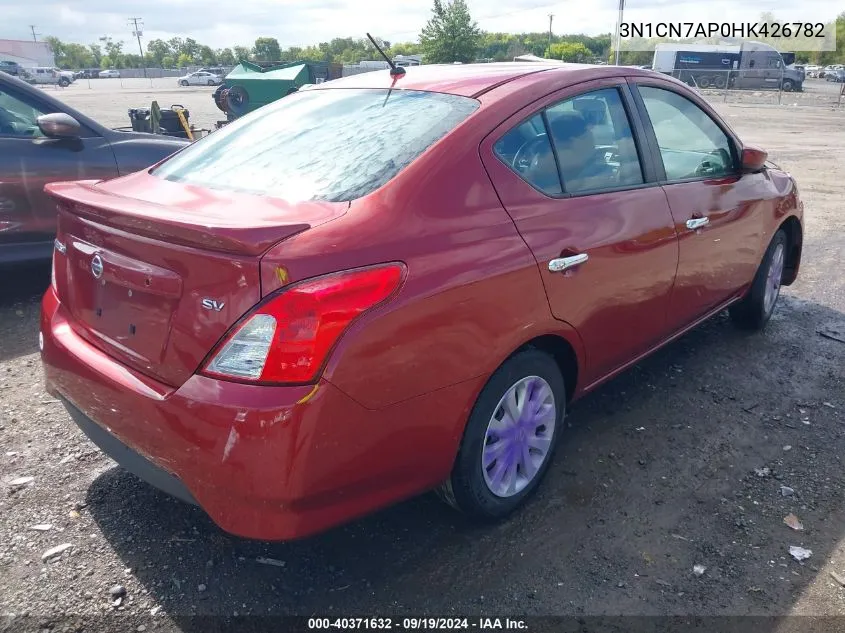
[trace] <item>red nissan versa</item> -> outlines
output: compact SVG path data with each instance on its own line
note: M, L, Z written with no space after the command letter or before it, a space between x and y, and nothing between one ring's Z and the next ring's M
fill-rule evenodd
M795 281L801 255L803 210L793 178L768 162L764 151L745 145L698 95L679 82L653 72L617 67L504 64L410 67L402 77L376 71L322 84L275 102L227 126L150 169L106 182L49 184L59 208L53 283L42 303L41 340L48 390L63 401L73 419L107 454L152 484L202 507L223 530L249 538L288 539L309 535L426 490L437 489L449 503L475 516L502 517L525 501L547 470L568 403L727 306L739 325L760 329L773 311L781 285Z

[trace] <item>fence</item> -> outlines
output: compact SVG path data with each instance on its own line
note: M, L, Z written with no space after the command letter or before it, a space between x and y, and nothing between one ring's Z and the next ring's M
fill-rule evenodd
M152 68L132 68L120 69L119 71L122 78L149 78L178 77L210 67L192 66L174 69ZM233 67L229 66L220 67L219 65L212 68L222 69L224 75L231 71Z
M815 78L803 77L790 68L771 68L723 71L683 68L672 71L672 75L695 88L710 100L731 103L763 104L826 107L845 107L845 99L844 84L837 83Z

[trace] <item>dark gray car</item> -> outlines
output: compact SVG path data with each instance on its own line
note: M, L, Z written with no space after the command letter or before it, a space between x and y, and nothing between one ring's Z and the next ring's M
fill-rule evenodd
M187 140L159 135L118 131L106 128L39 89L4 73L0 73L0 265L43 259L51 257L56 224L55 203L44 194L44 185L50 182L69 180L103 180L141 170L154 164L188 144Z

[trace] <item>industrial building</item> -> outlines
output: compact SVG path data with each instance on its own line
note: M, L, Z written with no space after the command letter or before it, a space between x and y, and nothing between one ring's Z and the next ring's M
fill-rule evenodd
M0 61L9 61L18 63L21 66L26 68L39 67L55 67L55 56L48 42L44 42L21 40L4 40L0 39Z

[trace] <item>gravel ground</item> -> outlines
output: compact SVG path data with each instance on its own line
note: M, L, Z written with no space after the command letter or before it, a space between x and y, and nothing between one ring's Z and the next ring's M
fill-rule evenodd
M786 290L765 333L750 335L735 330L724 316L711 320L581 401L570 413L568 431L543 486L525 510L503 524L484 527L471 524L429 496L412 500L351 525L305 541L281 544L239 540L220 532L200 510L174 501L132 477L96 450L72 424L60 405L44 393L36 343L38 296L49 281L47 268L19 271L3 280L0 318L0 612L19 616L4 620L10 630L44 630L71 616L87 618L91 630L205 631L191 615L556 614L595 615L845 615L845 589L831 574L845 578L845 475L845 285L840 268L845 246L845 137L842 113L823 109L746 107L716 104L742 136L770 150L772 158L796 175L807 210L804 262L798 283ZM790 545L813 550L801 563L790 557ZM800 532L783 524L790 513L804 525ZM71 547L44 562L45 552L68 543ZM205 90L193 90L197 97L211 101ZM276 566L258 561L259 556L276 560Z

